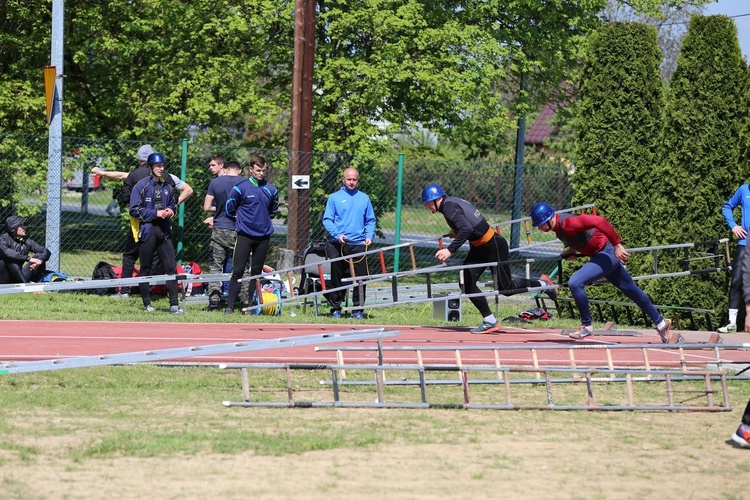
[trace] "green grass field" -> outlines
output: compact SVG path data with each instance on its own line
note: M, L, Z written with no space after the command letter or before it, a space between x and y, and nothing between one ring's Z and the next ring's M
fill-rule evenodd
M742 380L727 383L732 412L565 412L476 410L337 408L226 408L221 402L242 400L241 373L209 366L159 366L142 364L0 376L0 498L310 498L314 499L409 498L747 498L748 450L734 448L728 440L750 395L750 382ZM139 298L119 299L76 293L0 295L2 319L204 322L208 328L221 328L221 323L328 323L329 316L313 316L312 307L284 306L280 317L227 316L201 311L202 304L188 304L186 317L169 316L163 299L156 303L157 314L142 314ZM439 325L428 305L369 310L370 319L350 324ZM320 383L331 377L326 371L294 372L295 401L331 400L331 387ZM285 373L267 370L251 373L251 393L256 400L285 401ZM556 385L555 403L586 404L585 384ZM460 385L429 386L429 402L456 403L463 401ZM634 385L638 401L665 401L664 384L643 382ZM597 402L613 405L626 395L624 385L612 383L596 386ZM474 402L502 400L502 385L478 385L470 389ZM516 400L543 403L547 395L543 385L512 388ZM341 400L375 400L375 387L343 387ZM388 401L419 401L418 387L387 388ZM497 317L513 316L533 303L530 299L500 303ZM677 399L690 401L701 384L679 383L674 388ZM467 301L460 326L473 326L481 320ZM577 326L576 320L555 318L544 326L563 328ZM349 372L350 381L368 376Z

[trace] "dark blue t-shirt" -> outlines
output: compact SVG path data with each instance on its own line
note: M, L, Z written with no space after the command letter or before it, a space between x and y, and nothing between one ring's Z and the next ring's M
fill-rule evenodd
M208 188L207 194L214 197L214 205L216 208L214 215L214 228L235 229L235 221L227 217L226 212L226 202L231 192L232 188L245 178L238 176L225 175L216 178L211 181Z

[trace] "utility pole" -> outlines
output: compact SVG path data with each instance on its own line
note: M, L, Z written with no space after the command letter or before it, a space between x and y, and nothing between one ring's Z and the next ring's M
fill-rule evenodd
M48 147L48 160L46 230L45 246L50 250L51 256L47 264L48 270L60 270L61 199L62 179L62 148L63 130L62 126L63 82L64 73L63 68L64 38L64 0L53 0L52 7L51 50L51 66L55 68L53 96L51 100L51 109L48 115L49 126Z
M312 145L311 131L312 111L312 97L315 38L315 20L316 0L295 0L295 35L293 73L289 174L288 221L287 247L294 251L296 261L300 261L309 239L309 220L310 206L309 183L306 189L296 189L292 182L293 176L310 176Z

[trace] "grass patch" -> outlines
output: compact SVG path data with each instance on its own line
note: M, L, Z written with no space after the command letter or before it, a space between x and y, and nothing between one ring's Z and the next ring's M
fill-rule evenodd
M414 411L395 409L384 410L224 408L221 400L240 398L239 371L218 371L212 367L160 367L148 365L136 365L35 373L0 378L0 403L2 407L0 453L8 463L32 461L41 455L51 454L67 457L75 462L115 457L159 457L207 453L234 454L250 451L258 455L279 456L342 448L353 449L401 442L454 444L482 442L482 433L496 431L506 435L508 426L484 428L488 417L505 421L525 412L491 412L476 410L468 413L446 410ZM536 425L559 426L565 420L580 422L596 422L616 433L615 438L624 445L635 444L645 435L658 435L660 426L641 422L643 413L594 414L577 412L573 414L534 413ZM330 388L318 389L321 372L294 372L294 385L312 400L324 391L331 400ZM264 375L251 377L251 393L284 399L285 391L280 391L274 374L261 371ZM556 403L585 402L585 391L580 391L581 384L559 384L555 389ZM429 386L430 401L460 402L462 392L460 386ZM472 385L471 394L474 402L503 399L503 386ZM513 387L515 401L543 402L546 390L541 386ZM343 386L342 399L361 399L375 396L375 387ZM640 395L656 400L665 398L663 385L644 382L637 385ZM411 388L387 388L386 399L392 401L418 398L419 389ZM749 392L745 383L729 382L729 391L733 400L742 402ZM567 437L582 441L593 439L586 427L577 425L566 430ZM669 435L654 440L651 444L669 452L676 446ZM622 383L596 386L596 391L619 393ZM679 388L689 389L692 384L686 383Z

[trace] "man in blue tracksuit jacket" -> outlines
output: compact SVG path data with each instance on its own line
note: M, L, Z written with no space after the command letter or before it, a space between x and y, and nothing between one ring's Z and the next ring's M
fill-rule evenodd
M233 187L226 203L226 214L230 219L234 219L237 237L232 265L232 273L230 281L228 299L225 314L233 314L236 301L242 285L240 281L252 253L250 274L254 276L262 274L264 262L270 245L270 238L274 230L271 218L278 212L278 204L274 205L265 191L247 179L244 179ZM250 298L257 290L257 279L253 279L250 283ZM243 309L247 310L251 304L243 304Z
M743 302L743 287L742 264L745 252L747 235L750 228L750 184L742 184L735 192L722 206L722 213L729 227L738 239L738 244L732 264L732 273L729 300L729 320L727 325L717 329L721 333L732 333L737 331L737 321L738 311ZM735 222L733 211L737 206L741 206L741 225Z
M344 171L342 188L329 196L323 218L323 224L330 237L330 243L327 248L327 257L331 259L364 252L371 245L376 225L376 220L370 197L357 189L359 175L357 169L349 168ZM331 288L340 287L343 278L349 270L351 260L339 260L331 263ZM360 308L365 303L365 287L362 285L362 296L358 286L355 286L352 295L354 306L358 308L353 311L351 317L357 319L364 319L364 312ZM330 305L333 318L341 318L341 303L345 295L344 291L331 292L328 298ZM358 278L368 274L366 257L357 257L353 262L354 272Z
M170 176L165 172L166 160L161 153L153 153L148 156L147 163L151 175L136 183L130 195L129 212L131 216L131 228L138 246L141 265L140 276L148 276L152 274L152 267L155 253L160 258L166 275L175 275L175 251L172 239L172 231L170 219L175 216L177 208L177 196L174 188L165 180ZM170 314L184 314L183 309L179 307L178 296L178 286L176 280L167 280L166 286L170 304ZM139 288L145 312L155 312L151 302L149 282L141 282Z

